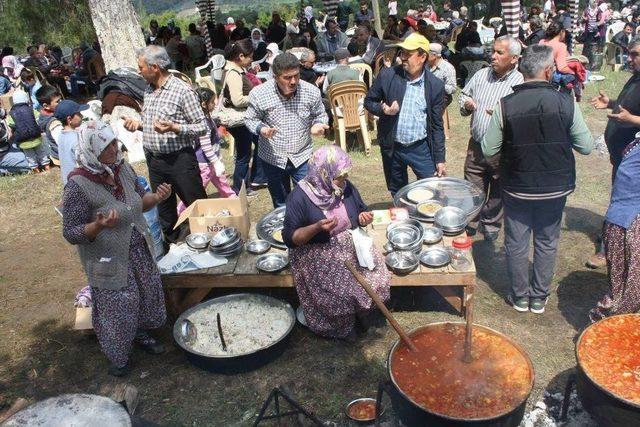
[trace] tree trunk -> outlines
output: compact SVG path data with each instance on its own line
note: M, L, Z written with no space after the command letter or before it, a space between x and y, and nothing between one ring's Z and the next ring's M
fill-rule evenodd
M89 6L93 23L101 48L106 71L125 66L137 69L137 63L136 50L145 46L145 42L137 16L130 0L89 0Z

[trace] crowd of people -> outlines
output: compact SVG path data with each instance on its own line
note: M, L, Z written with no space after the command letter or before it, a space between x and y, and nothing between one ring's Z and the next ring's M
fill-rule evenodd
M179 29L171 21L165 28L152 21L146 36L147 46L137 52L139 76L144 87L137 103L123 90L110 95L98 90L110 112L117 106L129 107L133 113L123 119L126 130L141 133L152 192L146 191L124 158L114 130L106 120L82 121L88 106L65 98L76 93L79 68L99 52L85 44L74 56L69 95L60 58L44 45L31 47L24 63L7 47L2 53L2 74L13 92L10 112L0 111L0 171L48 172L52 163L60 165L63 185L63 236L78 248L93 294L93 322L100 343L111 364L110 374L126 375L129 353L134 342L152 353L162 353L164 347L147 333L166 319L160 278L146 241L150 238L142 212L157 207L166 244L180 242L186 226L176 227L179 212L196 200L207 198L206 185L213 183L222 197L237 197L243 187L251 194L266 186L274 207L287 206L282 238L290 249L293 279L310 329L323 336L353 340L359 327L371 322L372 303L343 264L357 260L349 230L372 223L373 215L348 175L353 166L348 153L333 145L314 150L313 137L326 134L332 119L326 95L334 84L364 79L350 64L368 64L375 75L360 106L377 119L377 138L387 190L392 197L409 182L409 167L418 179L447 176L444 111L455 99L463 117L470 117L470 131L463 177L488 194L482 211L467 224L467 236L479 234L492 244L503 229L510 291L506 298L516 311L543 313L551 291L563 209L577 182L574 151L587 156L595 145L578 106L588 61L570 55L576 43L599 44L601 26L616 18L605 3L590 3L583 16L584 36L572 41L564 6L550 2L528 9L520 37L510 36L498 25L485 43L461 2L445 1L441 12L430 6L399 17L397 1L388 1L389 15L383 35L375 32L372 12L364 1L355 12L344 2L339 2L335 18L306 7L297 18L286 24L276 12L267 28L248 30L240 17L207 29L215 47L226 58L219 98L209 88L194 88L169 70L206 62L208 54L202 36L206 21L189 25L190 36L182 43ZM635 87L640 81L640 42L633 38L637 7L631 5L618 14L625 23L613 43L626 43L623 58L632 76L615 100L602 92L589 102L597 109L612 109L604 138L611 154L613 190L603 229L602 261L608 266L610 290L591 312L591 320L640 309L640 274L637 268L640 198L637 194L640 110ZM374 270L359 269L382 299L388 299L391 278L378 249L373 248ZM219 148L227 131L235 141L235 168L229 183ZM241 121L221 127L221 111L233 111ZM335 62L326 74L314 69L317 60ZM534 246L533 275L529 275L529 240ZM31 66L46 76L49 84L41 85Z

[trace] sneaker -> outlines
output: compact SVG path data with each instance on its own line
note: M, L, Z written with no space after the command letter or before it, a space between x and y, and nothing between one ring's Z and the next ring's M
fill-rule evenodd
M145 331L138 331L134 340L134 341L139 347L145 351L150 354L155 354L155 355L164 353L165 349L164 345L158 342Z
M546 304L547 304L548 298L531 298L530 306L529 308L531 312L536 314L540 314L544 313Z
M598 269L607 266L605 254L601 252L599 252L594 255L586 262L586 266L593 269Z
M518 297L516 298L510 297L508 298L509 302L516 311L521 312L527 312L529 309L529 298L527 297Z

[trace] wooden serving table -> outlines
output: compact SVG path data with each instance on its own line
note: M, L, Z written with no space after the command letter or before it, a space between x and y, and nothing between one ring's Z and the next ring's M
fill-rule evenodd
M187 309L201 302L213 288L289 288L294 286L290 267L277 274L262 273L256 269L256 260L257 256L244 250L239 256L228 260L227 264L212 268L182 273L162 275L168 309L171 314L178 315ZM466 317L471 306L476 280L476 269L472 258L471 265L468 271L457 271L449 265L441 268L430 268L421 264L411 273L400 276L392 273L392 286L415 287L431 286L440 293L453 307ZM387 242L385 228L374 229L370 225L366 230L374 240L374 245L384 252L382 248ZM451 246L453 237L444 236L443 240L434 246ZM255 224L250 231L251 238L255 238ZM273 247L270 251L283 251ZM425 249L429 246L423 245Z

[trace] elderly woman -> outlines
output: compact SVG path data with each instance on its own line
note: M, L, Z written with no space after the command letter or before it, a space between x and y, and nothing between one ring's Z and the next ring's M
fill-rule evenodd
M82 131L76 153L77 168L71 172L64 191L63 210L63 235L71 244L78 245L80 259L88 278L93 300L92 320L93 326L103 351L111 364L108 372L115 376L124 376L128 371L128 358L134 342L149 353L156 354L164 352L164 347L153 339L145 330L158 328L164 324L166 315L161 279L148 247L149 232L142 213L152 208L171 194L171 185L161 184L155 193L145 193L132 167L124 161L113 130L103 122L89 122Z
M640 311L640 194L637 190L640 186L640 139L636 139L625 148L622 161L616 173L609 207L606 214L603 232L606 259L608 268L609 290L589 313L590 320L594 322L606 317L618 314L633 313Z
M355 186L347 179L352 161L343 150L334 146L324 146L314 153L308 163L308 174L290 194L287 199L287 208L284 221L283 240L290 249L291 267L296 288L309 329L322 336L351 340L355 338L356 317L364 323L374 303L345 266L345 261L351 262L371 285L384 301L390 297L390 275L379 252L373 249L375 268L371 271L359 267L350 230L370 224L373 218Z

